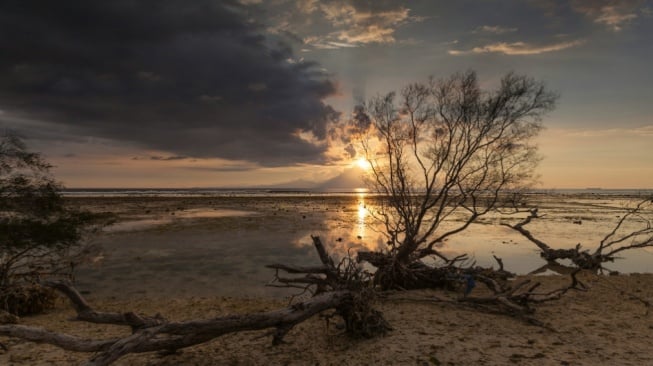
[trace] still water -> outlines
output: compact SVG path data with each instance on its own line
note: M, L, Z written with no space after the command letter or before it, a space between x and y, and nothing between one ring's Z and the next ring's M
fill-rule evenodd
M78 284L82 289L98 296L140 295L157 296L285 296L289 292L266 286L274 273L264 265L274 263L306 265L319 263L311 243L310 235L319 235L332 254L338 258L364 250L381 250L387 246L383 227L375 217L375 198L363 191L346 194L287 194L181 197L108 197L74 198L82 206L95 210L109 209L119 215L118 223L107 228L92 240L103 248L101 254L81 269L77 276ZM626 208L639 200L641 196L599 195L542 195L533 196L531 204L538 207L545 216L528 225L528 229L538 238L554 248L568 248L580 243L585 249L594 249L603 237L610 232ZM450 257L466 253L476 265L497 267L493 255L502 258L506 269L521 274L533 273L554 274L562 268L542 268L547 264L539 257L537 247L512 229L499 224L504 221L514 223L527 215L523 213L507 216L493 214L483 218L463 232L449 238L438 249ZM642 249L625 252L621 259L607 265L609 269L625 273L638 272L653 272L653 250ZM451 221L443 224L442 230L461 224L454 214ZM635 230L638 226L626 225L623 230Z

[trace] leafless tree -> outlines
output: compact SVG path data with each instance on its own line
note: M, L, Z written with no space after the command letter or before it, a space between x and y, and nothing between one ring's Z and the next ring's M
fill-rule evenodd
M380 208L372 213L384 223L388 238L388 249L383 253L360 253L359 259L367 261L378 267L377 279L383 287L415 287L421 282L413 277L409 268L424 257L434 255L450 263L436 248L445 239L464 230L480 217L501 206L503 200L524 189L534 180L534 169L540 159L532 139L540 132L542 115L554 108L557 96L546 89L543 84L528 77L510 73L502 78L499 86L493 91L482 91L475 72L469 71L441 80L430 79L427 83L410 84L397 95L393 92L383 96L379 96L356 108L353 121L360 134L362 149L371 166L370 188L380 196Z

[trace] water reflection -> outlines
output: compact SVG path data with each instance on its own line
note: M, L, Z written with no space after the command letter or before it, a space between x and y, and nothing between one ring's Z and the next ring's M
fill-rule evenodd
M160 213L156 215L148 214L141 215L129 218L104 228L103 231L108 232L123 232L145 230L152 229L164 225L172 224L181 220L198 219L220 218L229 217L243 217L256 215L256 212L231 209L205 208L197 208L199 209L174 210L176 211Z
M295 245L301 247L307 246L312 247L311 235L320 236L330 253L340 258L349 254L354 255L360 250L369 250L376 251L382 249L384 245L383 234L374 226L379 225L370 213L369 193L364 188L356 191L355 195L347 199L344 205L338 207L338 211L326 211L318 221L309 226L303 226L304 234L292 242Z
M364 192L358 192L357 195L358 202L357 217L357 227L358 237L362 238L366 238L365 232L366 234L366 219L368 215L368 211L365 203L365 199L366 193Z
M80 269L78 279L84 289L109 296L126 293L138 294L146 288L151 294L202 295L218 293L222 295L263 295L282 290L264 287L273 274L264 265L272 263L311 265L319 263L309 235L319 235L330 253L339 258L360 250L380 250L386 248L383 225L371 214L377 209L375 197L362 191L352 195L337 197L314 197L254 199L220 199L220 206L209 206L201 200L189 209L174 211L175 215L149 203L150 214L122 216L122 230L102 233L97 240L109 254L99 267ZM492 254L503 259L506 269L519 273L558 273L565 268L546 266L534 245L509 228L498 225L500 218L491 216L484 218L463 232L449 238L438 250L450 257L467 252L477 265L497 267ZM528 225L530 231L555 248L569 248L580 242L587 249L593 249L622 213L619 206L611 202L611 206L598 205L596 200L567 202L558 200L540 203L547 216ZM623 258L609 264L608 268L624 272L652 272L653 252L646 250L624 252ZM163 230L144 230L158 225L164 220L182 224L168 226ZM455 217L440 229L445 230L462 222ZM582 218L582 225L573 224L575 218ZM624 227L630 231L636 227Z
M490 214L471 225L466 230L449 238L439 247L439 251L449 257L468 253L471 262L484 267L498 266L493 255L503 259L506 269L521 274L534 273L558 273L551 266L541 269L547 263L540 257L538 248L514 230L499 224L505 220L518 221L522 217ZM558 201L546 208L547 216L540 220L536 220L529 224L529 229L532 233L555 249L573 247L580 242L584 249L593 250L603 237L615 224L616 216L623 211L624 201L597 204L597 200L592 199L585 201L578 200L570 203ZM359 191L350 201L335 212L330 211L323 219L323 225L318 229L306 227L303 236L295 243L299 246L312 246L310 235L319 235L332 254L339 257L355 253L359 250L381 250L385 248L384 226L370 213L375 209L374 202L367 192ZM624 272L649 272L653 261L653 248L622 252L619 260L606 265L609 269ZM440 230L446 231L462 225L464 217L453 214L450 221L442 223ZM637 227L624 224L623 228L626 232L635 231ZM576 218L582 218L582 226L575 223Z

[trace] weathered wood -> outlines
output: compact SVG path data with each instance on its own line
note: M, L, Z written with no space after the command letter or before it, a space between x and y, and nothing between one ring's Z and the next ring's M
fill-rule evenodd
M538 239L524 227L534 219L541 218L537 209L530 210L530 215L514 225L505 223L501 224L518 232L539 248L541 257L551 264L562 259L568 259L578 268L598 271L603 269L603 264L615 260L615 255L623 251L641 248L653 247L653 220L652 216L653 200L649 198L641 201L622 215L614 227L598 244L597 248L592 253L588 250L581 250L581 245L579 244L572 248L554 249L546 243ZM626 233L620 232L627 221L640 222L640 228ZM626 241L630 244L625 245Z
M43 283L44 286L53 288L65 295L70 301L78 315L76 319L93 323L124 325L130 326L134 329L144 328L159 325L164 323L166 320L159 315L152 317L143 316L132 312L118 313L100 312L93 310L80 293L73 287L66 282L56 281L48 281Z
M338 279L337 271L333 260L328 254L319 236L315 236L311 235L312 240L315 248L322 263L327 269L326 273L327 279L331 282L337 281Z
M111 348L93 358L88 365L107 365L129 353L136 353L183 348L203 343L229 333L271 328L282 329L284 334L297 324L325 310L337 307L352 296L348 291L341 291L322 294L303 302L278 310L251 314L235 315L208 319L169 323L143 330L112 344ZM281 337L274 337L274 344L281 342Z
M298 267L290 267L288 273L304 274L303 277L288 278L279 276L278 269L285 269L275 265L271 267L277 269L272 286L301 288L317 294L345 290L349 291L352 295L351 300L336 307L336 313L342 317L345 322L347 332L355 336L372 337L378 334L384 334L392 328L384 318L382 313L372 308L372 303L376 295L375 289L369 273L358 266L357 262L348 257L343 258L337 266L327 252L323 244L318 236L311 236L315 247L320 257L323 267L308 267L306 272L297 271ZM321 277L322 272L327 276ZM321 273L316 273L319 268Z
M288 287L298 284L319 288L311 299L293 304L285 308L272 311L179 322L170 322L159 315L152 317L129 312L102 312L94 310L79 292L66 282L48 282L44 285L57 289L69 299L77 313L76 320L98 323L130 326L134 333L126 337L104 340L85 339L40 328L13 324L0 326L0 335L16 337L40 343L49 343L67 350L96 353L86 364L96 366L109 365L126 354L159 351L171 351L203 343L229 333L255 330L272 329L273 344L278 344L294 326L323 311L332 309L345 320L347 331L369 337L391 329L380 312L373 309L370 304L374 292L366 285L365 274L351 262L342 262L337 268L319 238L314 235L313 242L323 265L311 267L290 266L279 264L267 266L277 271L274 279ZM292 278L279 277L278 271L284 271L290 274L304 274L304 277Z
M535 218L539 218L538 214L538 210L539 209L535 208L530 211L530 215L517 224L515 225L510 225L506 223L501 223L501 225L506 226L513 229L517 231L525 237L530 241L540 248L543 253L547 253L552 250L550 246L542 241L534 237L531 232L523 227L528 224Z
M119 339L97 340L92 340L50 331L39 327L27 326L16 324L10 325L0 325L0 335L19 338L38 343L45 343L54 345L63 349L80 352L96 352L106 350Z
M107 365L127 354L184 348L209 341L226 334L235 332L273 328L280 330L274 338L274 343L279 343L284 335L297 324L325 310L336 308L350 301L352 294L348 291L337 291L320 294L310 299L279 310L249 314L233 315L208 319L179 322L167 322L161 319L158 324L146 325L127 337L104 340L91 340L51 331L36 327L13 324L9 325L0 325L0 335L20 338L39 343L48 343L67 350L82 352L100 352L89 361L88 365ZM72 302L78 305L85 304L82 308L84 314L96 314L75 289L66 284L59 284L56 288L73 297ZM111 316L91 317L83 320L132 326L133 322L126 320L117 313L96 313L100 314L112 314Z

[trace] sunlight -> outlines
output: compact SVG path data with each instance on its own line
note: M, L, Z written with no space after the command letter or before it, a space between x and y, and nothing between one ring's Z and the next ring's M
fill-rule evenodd
M371 167L370 163L367 160L367 159L360 157L362 158L358 158L355 162L355 165L359 167L361 169L365 171L369 170Z

